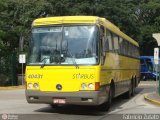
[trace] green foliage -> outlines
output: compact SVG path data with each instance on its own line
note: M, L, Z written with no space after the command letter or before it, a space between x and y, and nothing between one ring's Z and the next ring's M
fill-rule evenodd
M140 3L136 5L138 5L138 12L137 17L140 25L139 29L140 27L140 35L139 35L141 39L139 39L139 43L141 47L141 54L146 55L153 55L153 48L157 46L156 40L154 38L153 40L152 34L154 33L158 33L160 29L160 20L159 18L160 14L159 10L160 12L160 1L158 0L142 0L144 1L140 1Z
M19 47L19 42L20 38L24 38L25 47L25 51L27 47L29 39L32 21L37 18L41 17L52 16L56 16L79 15L92 15L96 16L105 17L116 25L124 32L130 36L138 42L139 42L141 50L141 55L153 55L152 49L157 46L156 42L152 37L152 33L160 32L160 0L0 0L0 58L0 66L4 70L0 69L0 73L8 73L10 64L8 58L12 53L12 51L18 53L20 52Z

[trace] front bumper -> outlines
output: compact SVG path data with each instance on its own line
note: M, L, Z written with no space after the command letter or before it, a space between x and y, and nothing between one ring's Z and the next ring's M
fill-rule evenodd
M105 95L99 91L87 91L71 92L43 92L35 90L27 90L25 91L26 93L26 98L29 104L30 103L40 103L53 104L53 100L54 98L61 99L65 99L66 103L64 104L80 105L99 105L103 103L107 100L108 97L105 93Z

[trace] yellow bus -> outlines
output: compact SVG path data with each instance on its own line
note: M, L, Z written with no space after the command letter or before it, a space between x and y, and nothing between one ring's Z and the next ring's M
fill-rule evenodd
M131 38L125 34L117 27L113 24L104 18L93 16L64 16L62 17L52 17L40 18L33 21L32 26L32 38L30 42L30 51L28 63L26 67L26 98L29 103L43 103L50 104L54 106L70 104L75 105L91 105L98 106L104 110L108 110L110 106L112 99L113 98L124 93L126 97L130 98L130 96L134 95L135 89L139 82L140 71L139 68L140 64L139 57L139 47L138 43Z

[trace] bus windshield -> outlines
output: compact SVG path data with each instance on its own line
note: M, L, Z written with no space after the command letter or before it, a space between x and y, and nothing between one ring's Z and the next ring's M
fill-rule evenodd
M98 62L98 34L98 30L96 26L92 25L87 25L83 26L77 25L73 25L75 26L54 26L48 27L50 26L45 27L41 27L33 28L32 31L32 38L31 43L29 60L29 64L49 64L53 65L62 64L88 64L97 64Z

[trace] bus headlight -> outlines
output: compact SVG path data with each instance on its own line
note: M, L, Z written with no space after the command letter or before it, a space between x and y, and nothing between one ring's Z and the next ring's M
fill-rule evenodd
M28 88L31 88L29 89L33 88L33 84L32 83L28 83Z
M94 89L94 86L91 82L88 86L89 89Z
M33 86L35 89L39 88L39 87L38 83L34 83Z
M86 89L87 87L88 86L84 83L82 83L81 86L82 89Z

